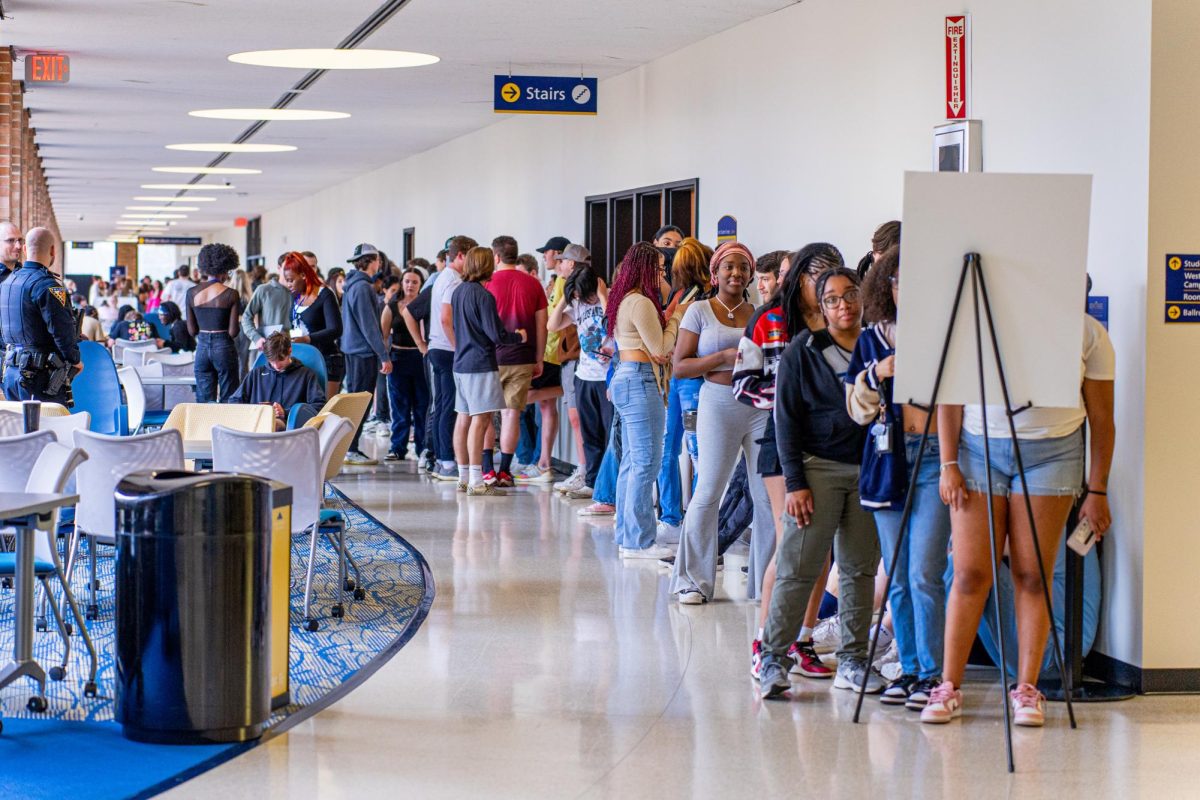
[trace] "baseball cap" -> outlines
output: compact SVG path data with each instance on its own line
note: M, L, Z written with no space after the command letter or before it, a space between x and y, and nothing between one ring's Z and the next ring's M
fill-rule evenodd
M353 255L347 259L347 263L352 263L365 256L379 255L379 252L374 245L367 243L360 243L355 247Z
M566 237L558 236L550 238L542 248L538 248L536 252L543 253L549 250L554 250L560 252L564 250L570 245L570 241Z
M588 249L578 244L570 244L562 250L560 254L560 259L572 261L578 263L590 263L591 259L590 253Z

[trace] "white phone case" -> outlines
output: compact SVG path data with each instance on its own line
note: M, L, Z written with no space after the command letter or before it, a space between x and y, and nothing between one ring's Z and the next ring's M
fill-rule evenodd
M1082 557L1087 555L1095 544L1096 540L1095 533L1088 519L1083 518L1068 539L1067 544L1072 550Z

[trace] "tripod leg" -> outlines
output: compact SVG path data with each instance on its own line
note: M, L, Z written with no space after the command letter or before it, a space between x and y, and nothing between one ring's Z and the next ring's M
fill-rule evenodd
M990 450L987 415L986 383L982 339L982 328L979 306L980 294L978 261L975 261L972 276L972 286L974 298L974 316L979 377L980 399L985 456L988 517L988 527L993 584L991 592L994 601L997 636L1000 653L1000 665L1002 680L1002 700L1008 772L1013 773L1015 769L1012 740L1011 715L1007 686L1007 668L1006 645L1000 607L997 539L995 527L995 502L991 474Z
M959 280L929 406L930 411L927 417L916 462L910 469L909 482L906 499L890 569L887 570L883 594L885 604L890 592L893 577L910 523L918 475L932 424L947 357L960 306L966 278L971 262L970 258L964 258ZM878 640L882 627L882 616L871 639L867 664L857 699L853 721L858 724L865 695L866 686L877 651Z
M1036 558L1041 579L1044 600L1049 618L1053 652L1055 662L1062 680L1065 701L1071 729L1078 728L1073 709L1071 686L1065 667L1063 652L1057 626L1054 619L1051 592L1042 555L1042 550L1029 493L1024 491L1023 496ZM1014 417L994 324L981 267L977 264L979 291L982 297L1008 421L1018 473L1020 477L1022 490L1026 489L1025 472L1015 425Z

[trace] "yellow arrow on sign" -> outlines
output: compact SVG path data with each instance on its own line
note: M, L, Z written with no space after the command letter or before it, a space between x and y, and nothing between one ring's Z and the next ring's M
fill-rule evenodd
M502 97L509 103L514 103L520 98L520 88L514 83L511 82L504 85L501 90Z

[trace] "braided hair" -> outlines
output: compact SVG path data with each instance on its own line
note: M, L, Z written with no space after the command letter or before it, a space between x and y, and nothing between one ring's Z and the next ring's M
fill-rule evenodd
M659 293L658 271L661 255L657 248L647 242L637 242L625 254L610 290L606 312L607 320L607 334L614 335L620 304L626 295L632 291L639 291L654 304L662 323L662 309Z
M789 255L790 267L777 293L780 300L782 313L789 341L808 328L805 318L805 304L803 296L803 283L805 274L819 274L831 269L844 267L844 260L839 250L832 244L822 242L809 244Z

